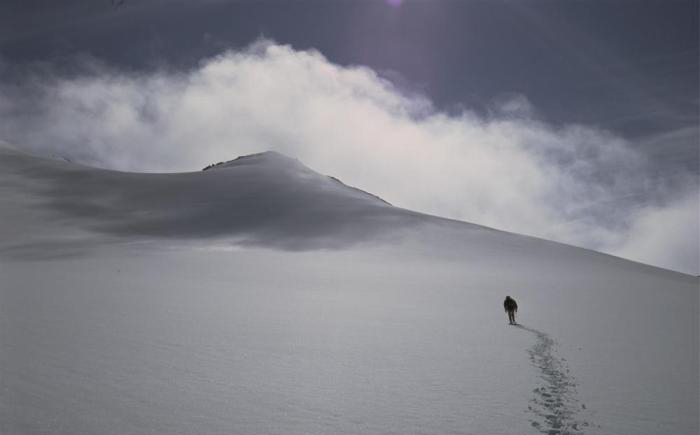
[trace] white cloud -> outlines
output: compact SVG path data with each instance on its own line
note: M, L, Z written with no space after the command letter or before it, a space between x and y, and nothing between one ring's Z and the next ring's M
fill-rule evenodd
M627 235L625 242L620 248L611 251L616 255L646 263L683 271L697 275L700 268L700 228L699 207L697 195L689 195L667 207L650 207L641 212Z
M686 229L693 215L675 216L678 206L685 210L685 202L662 207L669 188L652 178L649 162L624 139L588 126L554 127L537 119L532 105L521 95L502 102L486 117L467 111L451 115L434 109L426 98L403 93L367 67L342 67L329 62L321 54L261 41L242 51L226 53L206 61L193 71L132 74L92 66L92 72L78 77L50 80L0 91L1 138L33 150L66 157L89 164L125 170L150 171L196 170L212 162L231 159L238 155L272 149L297 157L313 168L378 195L399 206L614 253L697 274L697 259L689 266L686 252L697 252L697 241L680 237L672 243L660 236L669 219ZM686 183L696 196L697 185ZM16 95L31 95L22 101Z

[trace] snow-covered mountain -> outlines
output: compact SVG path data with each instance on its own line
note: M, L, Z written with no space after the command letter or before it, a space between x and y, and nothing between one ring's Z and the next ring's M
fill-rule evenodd
M246 156L193 173L149 174L102 170L0 149L0 433L186 433L353 434L360 433L619 434L698 433L698 278L574 247L400 209L375 196L315 172L294 159L272 152ZM508 327L501 303L507 293L519 301L521 327Z
M53 248L63 250L56 241L56 231L89 231L93 237L84 234L69 241L76 247L100 236L104 241L124 242L125 238L144 240L150 238L179 239L230 239L237 244L260 245L286 249L332 248L384 237L389 232L421 223L426 217L393 207L379 198L312 171L296 160L274 152L245 156L203 172L168 174L127 173L94 169L66 162L32 157L5 149L0 151L4 184L12 188L4 198L5 212L13 215L4 217L6 255L31 256L53 255ZM42 204L23 211L12 203L13 199L24 202L28 193ZM47 232L47 244L43 244L36 232L47 224L56 227ZM43 220L26 227L26 220ZM26 235L32 235L32 242L27 244Z

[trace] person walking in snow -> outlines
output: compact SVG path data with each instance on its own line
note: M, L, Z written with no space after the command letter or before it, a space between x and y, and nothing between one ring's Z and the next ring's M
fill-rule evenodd
M517 303L514 299L507 295L504 301L504 308L508 315L509 320L509 324L514 325L516 324L515 318L515 314L518 308Z

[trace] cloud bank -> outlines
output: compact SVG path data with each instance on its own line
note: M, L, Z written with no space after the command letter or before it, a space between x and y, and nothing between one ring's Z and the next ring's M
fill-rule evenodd
M77 75L57 77L44 72L31 75L17 83L0 86L0 138L27 150L101 167L132 171L193 171L213 162L271 149L299 158L310 167L380 196L397 206L577 245L689 273L698 274L698 196L697 173L683 169L671 179L657 176L649 159L624 138L594 127L578 125L554 126L538 119L536 109L522 95L495 102L489 115L478 114L466 108L455 114L436 110L427 98L401 89L369 68L336 66L316 51L301 51L267 41L259 41L244 50L226 52L189 71L162 71L139 75L92 63Z

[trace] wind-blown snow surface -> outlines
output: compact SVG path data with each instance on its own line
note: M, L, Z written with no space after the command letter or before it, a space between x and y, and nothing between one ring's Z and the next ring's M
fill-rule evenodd
M405 211L315 172L282 155L267 153L243 158L204 172L179 174L136 174L105 171L25 155L2 148L0 160L0 432L11 434L219 434L581 434L696 434L698 430L698 279L568 246ZM509 327L501 303L507 293L519 301L521 327Z

